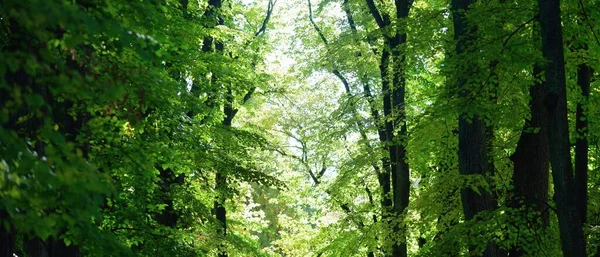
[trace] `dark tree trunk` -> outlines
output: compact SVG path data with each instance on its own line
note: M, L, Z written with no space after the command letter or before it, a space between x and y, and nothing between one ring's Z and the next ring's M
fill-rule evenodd
M518 208L524 205L529 209L541 213L541 217L542 227L547 227L549 223L548 199L549 179L549 158L547 116L546 110L543 102L545 95L544 85L540 82L542 71L541 66L535 65L533 69L533 75L535 80L534 84L530 89L530 118L526 120L514 154L511 157L514 167L513 179L514 191L514 198L511 203L511 207ZM525 254L521 249L510 249L510 256L521 256ZM521 217L526 218L527 213L523 213Z
M227 221L226 216L227 212L224 206L225 199L222 196L221 199L216 199L214 202L214 209L215 217L221 226L218 230L218 234L223 236L223 237L227 236ZM218 172L216 175L216 189L221 192L217 192L222 195L224 190L226 190L227 183L226 176ZM227 253L223 251L218 254L219 257L228 257Z
M389 118L392 111L390 92L390 82L388 78L390 58L390 51L384 48L381 55L381 59L379 67L382 80L383 104L384 120L385 141L381 142L389 145L389 141L392 137L393 125ZM391 157L384 157L383 164L383 171L378 177L379 183L382 190L382 219L386 222L390 222L393 206L393 202L391 194L391 186L390 182L391 176L390 170L394 165L392 164ZM388 150L390 150L392 146L388 146Z
M476 174L486 176L490 170L486 148L486 127L485 122L475 115L470 121L463 115L459 119L459 171L461 175L472 175ZM461 197L465 219L470 220L479 212L491 210L495 208L493 199L489 192L481 189L479 193L470 188L461 189ZM488 257L495 256L495 248L490 242L483 256Z
M486 135L488 130L485 122L478 114L474 114L470 119L464 112L459 115L459 140L458 155L459 171L461 175L481 175L485 177L489 176L492 171L489 160L488 153L488 139ZM475 40L476 34L474 27L468 24L465 15L474 0L452 0L451 7L453 14L454 31L455 31L454 37L456 41L456 53L458 56L474 51L469 47L472 47ZM466 220L471 220L477 214L483 211L492 210L496 207L493 199L489 192L483 189L478 193L470 188L461 189L461 198L463 205L463 210ZM460 93L460 97L464 99L468 102L472 100L467 79L459 75L457 88ZM497 248L494 244L489 242L483 254L484 257L491 257L496 256ZM475 70L477 68L475 63L469 63L464 67ZM456 71L460 74L464 71Z
M80 247L72 245L68 246L61 240L57 240L57 241L52 242L52 257L79 257L81 256L81 252Z
M542 46L543 55L546 61L545 77L546 81L546 96L544 102L548 115L548 135L550 156L555 193L554 197L557 207L562 250L565 257L586 257L586 245L583 233L581 216L577 207L577 196L570 153L569 130L567 115L566 84L562 29L560 13L560 0L539 0Z
M50 257L51 252L46 242L36 238L37 239L32 239L24 240L23 244L24 250L28 257Z
M403 49L398 49L405 44L407 35L404 33L397 36L392 45L392 54L394 71L393 86L391 90L392 102L392 106L394 114L394 128L400 128L397 135L390 134L389 136L393 139L389 148L392 164L391 169L393 193L394 201L393 205L394 217L398 220L393 228L394 233L399 233L401 242L396 242L393 246L392 256L397 257L407 257L407 248L405 232L406 228L402 220L403 214L409 203L410 181L409 167L406 154L407 133L405 100L406 80L404 74L405 55Z
M588 194L587 190L588 178L588 152L589 148L588 137L588 122L586 112L587 103L590 93L590 86L592 74L593 72L590 66L584 63L579 65L577 70L578 74L578 78L577 83L581 90L583 99L577 103L576 118L576 124L577 138L575 144L575 185L577 192L577 203L582 223L587 222L587 204Z
M216 233L224 238L227 236L227 212L224 204L226 199L223 196L227 186L227 179L226 175L218 171L215 173L215 187L218 197L213 202L213 210L216 220L220 223ZM220 11L222 4L222 0L209 0L207 9L204 15L209 21L208 22L209 26L224 25L224 18L218 13ZM223 126L230 127L235 114L233 107L232 109L233 99L231 93L231 89L229 89L227 99L224 109L225 117L222 123ZM204 52L211 52L215 50L221 53L224 49L224 45L221 41L214 42L214 38L210 36L206 36L203 41L202 50ZM218 253L218 257L228 257L227 253L223 250ZM215 81L218 80L218 76L216 73L211 79ZM214 103L208 103L212 105Z
M179 219L179 215L176 211L174 207L171 193L173 190L173 186L178 185L183 185L185 181L185 177L184 174L175 175L175 173L171 168L164 169L159 165L157 165L157 169L160 177L159 186L163 203L166 205L162 212L156 216L156 219L159 224L172 228L176 228Z
M217 192L218 197L214 202L214 209L213 211L218 222L220 223L221 227L217 229L218 234L221 235L225 238L227 234L227 211L224 205L226 200L227 200L225 196L228 185L227 184L227 175L219 171L217 171L215 175L215 188ZM228 112L228 110L233 111L233 109L227 107L227 106L231 107L232 101L226 104L225 110L226 116L221 124L227 127L231 127L232 121L235 115L235 112ZM221 257L226 257L228 256L226 252L220 252L218 256ZM226 101L231 101L234 99L229 99Z
M15 237L13 232L7 230L5 226L4 221L8 219L8 215L4 210L0 210L0 257L13 257L13 250Z
M383 34L386 44L383 48L380 66L382 85L386 138L385 142L390 158L390 165L392 188L392 218L395 219L391 228L394 237L399 239L392 242L392 257L407 257L407 250L405 228L402 219L402 215L408 205L410 188L409 168L406 156L406 140L407 132L406 123L405 100L406 81L405 74L405 45L407 37L405 26L399 22L394 29L394 34ZM384 12L379 12L373 0L367 0L367 7L381 30L388 29L392 24L390 17ZM407 18L413 1L409 0L395 0L395 19L401 21ZM396 129L399 135L393 134ZM389 73L391 67L393 72Z
M165 206L161 213L157 214L155 218L158 224L172 228L176 228L180 217L175 209L171 193L174 185L183 185L185 182L185 174L179 174L177 175L173 169L169 168L165 169L159 164L154 167L159 171L160 180L158 182L160 190L162 201ZM184 18L188 18L188 0L180 0L182 14ZM179 76L179 72L173 72L171 75L174 80L183 80ZM195 114L191 111L187 113L189 118L193 118ZM196 89L196 85L192 85L192 92ZM168 137L172 136L170 133Z
M410 8L413 2L409 0L395 0L396 15L396 19L400 21L396 26L396 31L393 39L389 40L392 54L393 68L392 106L395 117L393 117L394 123L394 130L398 130L398 135L391 135L392 145L390 152L392 163L392 182L394 201L394 214L398 221L392 231L401 235L395 235L401 240L393 245L392 255L395 257L407 257L406 226L403 221L403 214L409 204L410 186L410 173L406 149L407 139L406 110L405 106L406 88L405 66L406 54L406 42L407 38L406 27L401 25L403 20L408 18Z
M81 252L80 247L72 245L68 246L61 240L57 240L49 239L45 241L39 239L39 238L30 239L24 240L23 244L24 250L28 257L81 257Z

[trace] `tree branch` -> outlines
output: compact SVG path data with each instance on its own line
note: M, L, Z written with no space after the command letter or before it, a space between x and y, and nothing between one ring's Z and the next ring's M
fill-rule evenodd
M600 41L597 35L596 34L594 29L586 12L583 4L582 0L580 0L578 1L585 19L586 19L588 25L590 30L594 37L598 45L600 46Z
M276 0L269 0L265 17L260 28L254 35L256 37L257 37L265 33L268 22L269 22L272 15L274 6L276 2Z
M357 29L356 30L356 25L353 18L350 8L348 6L348 0L344 0L342 7L347 17L347 20L351 29L353 33L356 33Z
M320 178L323 176L327 169L327 167L326 167L324 162L323 161L322 169L318 172L317 177L317 178L321 179Z
M382 29L389 25L389 18L387 18L387 15L382 16L376 6L374 0L366 0L366 3L368 7L370 12L374 18L380 29Z
M320 28L313 19L313 15L311 1L307 0L308 4L309 12L309 19L313 27L318 34L325 46L327 49L329 44L321 29ZM346 91L346 93L350 94L350 88L348 80L344 77L338 69L334 67L333 71L332 72L342 83Z
M308 4L309 12L309 19L313 27L317 32L319 36L326 46L328 46L328 42L324 35L322 31L313 20L313 15L311 1L309 0L307 0Z
M244 96L242 103L244 104L250 100L253 94L256 90L257 87L252 87Z
M335 69L333 69L332 72L342 83L344 87L347 94L350 95L351 95L351 90L349 84L349 83L345 77L341 74L339 70Z

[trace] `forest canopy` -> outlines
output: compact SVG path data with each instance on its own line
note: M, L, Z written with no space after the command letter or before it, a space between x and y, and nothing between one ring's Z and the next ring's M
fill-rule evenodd
M161 256L283 256L298 257L517 256L600 257L600 100L600 1L566 0L513 1L501 0L176 0L0 0L0 257Z

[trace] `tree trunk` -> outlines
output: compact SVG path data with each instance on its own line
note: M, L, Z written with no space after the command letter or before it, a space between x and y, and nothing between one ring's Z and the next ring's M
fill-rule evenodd
M459 138L458 155L459 171L461 175L480 175L487 177L492 171L488 157L488 140L486 136L487 132L487 126L483 119L476 114L469 118L465 112L461 112L459 116ZM474 0L452 0L451 7L452 10L456 44L456 54L459 55L473 51L467 48L472 47L476 35L475 28L467 24L465 13ZM471 220L477 214L482 211L493 210L495 206L493 198L487 190L480 190L480 194L469 188L465 188L461 190L461 200L463 204L463 210L466 220ZM459 76L457 87L460 93L460 97L467 101L475 99L470 98L472 94L469 92L468 85L466 78ZM496 256L497 248L494 244L488 243L486 249L483 254L484 257L491 257ZM466 68L476 70L476 63L467 63ZM460 74L464 71L456 71Z
M225 206L224 208L225 199L223 191L227 189L227 179L226 175L218 171L215 173L215 188L219 196L213 201L213 210L216 220L220 223L216 233L224 238L227 236L227 221L226 217L227 213ZM222 16L218 14L222 5L222 0L208 0L208 7L204 15L209 21L210 26L222 25L224 24L224 20ZM235 114L232 107L233 101L231 94L231 89L229 89L227 102L224 108L225 117L222 123L223 126L230 127ZM214 38L210 36L206 36L203 41L202 48L202 52L212 52L214 48L216 51L221 52L224 50L224 44L219 41L214 42ZM220 250L218 254L219 257L227 257L228 255L224 250ZM212 80L216 81L218 74L213 75Z
M26 256L31 257L50 257L50 250L47 244L48 243L37 238L33 238L35 239L28 239L23 241L23 249L26 254Z
M399 21L391 34L383 34L386 44L383 48L380 69L382 82L383 102L383 108L385 123L386 139L385 143L390 157L390 166L392 185L392 224L391 228L395 238L400 239L392 241L392 257L407 257L407 250L405 228L402 216L409 202L410 183L409 168L406 156L406 138L407 134L405 104L405 89L406 84L405 71L406 27L401 20L407 19L412 4L412 0L395 0L395 19ZM367 0L367 7L381 30L389 28L392 24L390 17L384 12L379 12L373 0ZM398 135L393 134L397 129ZM389 75L389 68L393 69Z
M393 246L392 256L397 257L407 257L407 248L405 231L406 227L403 221L403 214L409 203L410 183L409 167L406 154L407 133L405 100L406 82L404 70L405 58L404 48L407 36L406 33L398 32L402 34L396 36L395 42L392 46L392 55L394 71L393 84L391 91L394 116L388 118L393 118L394 122L393 126L396 130L399 127L398 135L390 134L389 136L393 139L389 148L392 164L391 169L393 193L393 206L394 216L397 220L394 223L393 231L400 234L400 242L396 242Z
M227 221L226 216L227 212L225 206L224 208L224 203L226 199L223 197L219 197L221 198L214 201L214 209L215 217L220 224L221 227L218 230L218 234L224 237L228 236L227 235ZM226 176L218 172L216 174L216 189L219 191L218 194L223 195L223 190L225 190L227 185ZM225 251L221 251L218 255L220 257L226 257L228 256Z
M384 124L385 137L386 141L383 142L387 147L390 154L394 149L390 141L393 136L393 124L390 119L392 111L392 106L390 92L391 94L389 75L390 51L385 48L382 51L381 59L379 67L382 81L383 102ZM391 170L393 174L394 164L394 156L390 155L390 157L386 157L383 162L383 172L378 177L379 183L382 190L382 220L389 223L394 218L392 215L393 205L393 201L390 182Z
M14 237L14 233L10 231L7 231L6 227L6 224L3 224L6 219L7 221L8 215L4 210L0 210L0 257L13 257Z
M80 247L72 245L68 246L61 240L57 240L57 241L52 242L52 253L51 257L79 257L81 256L81 252Z
M514 191L514 198L511 203L512 208L517 208L525 205L531 210L541 213L541 221L543 227L547 227L549 223L548 199L549 179L549 160L547 116L546 110L543 102L545 95L544 85L537 79L541 79L542 69L539 65L535 65L533 69L533 75L535 80L534 84L530 89L530 118L526 120L514 154L511 157L514 167L513 179ZM521 249L514 248L510 250L510 256L521 256L525 254ZM521 217L525 218L527 213L523 213Z
M174 185L181 185L185 182L185 178L184 174L180 174L176 176L174 171L171 168L163 169L160 164L156 166L157 170L159 171L160 180L159 181L159 186L164 205L166 205L162 212L156 216L156 221L160 224L164 226L172 228L176 228L179 219L179 215L174 208L173 200L171 194Z
M542 46L543 55L546 61L545 77L546 81L546 96L544 102L548 115L548 135L550 156L555 193L555 201L557 205L560 235L564 257L586 257L586 246L585 239L583 234L581 216L577 208L577 196L570 153L569 130L567 115L566 84L562 29L560 13L560 0L538 0L540 15Z
M583 99L577 103L576 118L576 128L577 138L575 144L575 182L577 193L577 200L578 210L581 216L581 222L584 223L587 221L587 204L588 194L587 190L588 178L588 152L589 148L588 137L588 124L586 112L586 107L590 93L590 87L592 72L592 70L590 66L584 63L579 65L577 70L578 78L577 83L581 90Z

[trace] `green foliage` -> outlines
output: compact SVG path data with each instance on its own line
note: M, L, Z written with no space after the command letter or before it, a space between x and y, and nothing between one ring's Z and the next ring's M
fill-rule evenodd
M225 251L230 256L383 256L394 242L406 240L409 256L469 256L481 254L489 241L506 250L519 249L526 256L561 256L554 201L543 202L551 216L549 226L542 224L541 215L514 197L512 156L529 114L529 89L534 82L532 66L545 64L534 31L537 6L531 2L479 1L471 6L466 18L477 35L464 54L456 54L452 17L447 1L414 1L407 19L391 18L390 25L380 29L364 0L311 0L314 24L309 21L307 1L224 1L219 9L209 5L209 1L152 0L148 1L121 1L5 0L0 3L0 209L0 233L16 238L15 253L26 257L29 239L78 248L84 256L216 256ZM600 179L598 171L600 103L597 79L592 81L590 98L584 99L577 84L577 66L584 63L600 71L600 50L597 1L562 0L571 142L586 135L589 145L588 219L585 226L589 254L600 250ZM481 117L494 133L487 150L494 170L486 175L461 175L458 171L458 114ZM408 32L401 65L386 69L406 79L405 113L395 112L384 118L382 82L381 53L389 46L386 38L401 27ZM410 174L410 203L404 212L393 216L383 202L394 195L385 191L381 182L392 145L406 145ZM497 208L465 221L461 199L461 190L492 194ZM404 114L408 132L394 130L395 139L384 141L379 133L385 122L392 122ZM576 104L583 104L589 126L586 131L575 131ZM396 7L389 1L373 1L379 12L395 18ZM222 234L222 221L214 216L217 204L227 209L227 234ZM527 132L539 133L540 128L526 128ZM390 68L403 67L403 74ZM465 81L459 92L455 85ZM222 175L227 183L215 181Z
M251 131L221 125L223 115L220 106L230 100L220 93L208 100L205 94L222 89L206 80L208 74L218 74L221 83L236 85L233 94L241 100L251 87L262 87L265 76L251 71L261 66L259 44L230 47L228 56L200 52L201 39L210 34L222 41L232 41L235 35L247 34L245 41L252 41L255 31L232 23L215 30L202 25L206 2L191 3L185 11L179 1L97 2L33 1L3 1L0 15L2 31L0 74L1 115L0 146L2 159L0 192L3 229L30 238L49 239L79 246L86 255L111 256L139 255L178 256L203 255L211 251L220 239L216 228L218 223L211 215L212 202L218 194L232 199L239 192L237 184L249 182L282 187L277 179L260 171L252 153L261 151L267 146L263 137ZM254 239L242 235L225 239L231 242L231 251L257 252ZM234 184L224 189L215 189L213 179L216 171L227 173ZM264 7L256 6L246 19L252 22L263 21ZM161 218L166 213L177 213L177 226L166 225ZM175 171L165 176L165 170ZM191 82L195 90L188 90Z

